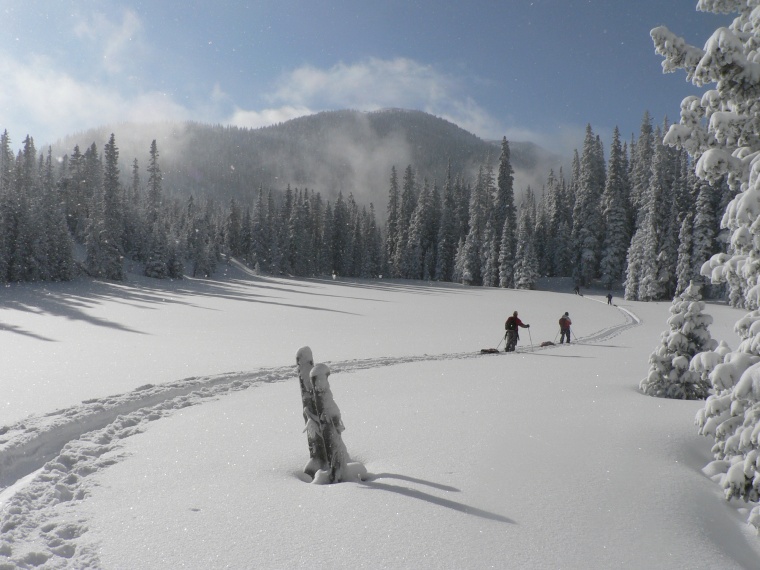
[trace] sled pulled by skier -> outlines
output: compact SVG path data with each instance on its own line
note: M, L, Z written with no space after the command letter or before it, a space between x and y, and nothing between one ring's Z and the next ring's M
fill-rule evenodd
M505 338L506 342L505 347L505 352L510 352L515 350L517 342L519 339L519 328L529 328L531 325L523 323L518 316L518 312L514 311L513 315L508 318L505 323L505 330L506 328Z

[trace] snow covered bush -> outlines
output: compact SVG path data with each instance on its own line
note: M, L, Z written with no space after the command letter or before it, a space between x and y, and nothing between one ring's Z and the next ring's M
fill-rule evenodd
M683 68L689 81L698 86L714 85L714 89L706 90L702 97L691 96L682 100L680 124L672 125L663 142L685 148L696 159L696 173L699 178L715 184L725 180L736 195L728 205L720 224L729 236L729 252L713 256L700 271L714 283L728 282L730 304L752 310L760 307L760 107L757 100L760 93L760 10L757 0L699 0L698 10L725 14L738 13L730 26L717 29L701 49L690 45L665 27L654 28L651 32L656 51L665 58L662 65L666 73ZM738 497L751 501L758 500L760 484L760 379L760 313L754 311L738 322L735 329L742 340L737 350L724 355L709 374L715 393L709 397L697 417L700 433L714 437L716 442L713 450L716 460L709 469L723 486L727 498ZM750 513L749 522L760 530L760 507L755 506Z
M705 305L699 292L699 286L692 282L681 295L675 297L670 309L671 316L668 320L669 330L662 332L661 343L652 353L649 360L650 367L648 375L640 384L641 391L648 395L678 399L702 399L707 397L710 386L708 379L689 366L693 356L702 351L711 351L719 345L710 335L707 326L712 323L712 317L703 313Z

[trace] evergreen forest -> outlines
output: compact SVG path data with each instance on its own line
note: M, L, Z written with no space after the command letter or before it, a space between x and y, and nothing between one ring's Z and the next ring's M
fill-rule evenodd
M122 172L119 148L113 133L101 150L94 143L82 152L78 145L60 158L37 150L30 135L14 157L8 132L0 136L0 282L67 280L79 274L114 280L125 279L125 262L137 264L146 275L157 278L212 277L219 263L232 257L263 274L301 276L383 277L445 281L488 287L534 288L540 277L570 277L580 286L624 287L626 298L638 300L668 299L685 290L711 256L726 249L719 231L721 214L733 196L725 182L711 184L697 179L687 151L662 144L669 125L655 127L645 112L638 136L624 142L616 128L607 152L589 124L581 150L575 150L570 173L550 169L541 188L515 188L510 143L505 139L482 157L475 174L453 161L433 179L421 175L415 164L392 166L386 176L387 209L379 214L372 204L358 204L351 190L330 200L307 188L257 187L249 200L165 191L157 140L151 142L145 168L134 157L129 172Z

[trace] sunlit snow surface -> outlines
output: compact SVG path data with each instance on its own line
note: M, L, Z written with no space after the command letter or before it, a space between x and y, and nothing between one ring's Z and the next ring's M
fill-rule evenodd
M693 418L701 403L646 398L636 389L667 320L669 303L605 303L605 290L579 297L570 293L492 290L415 282L259 279L232 267L217 281L156 282L131 275L128 284L78 283L6 287L0 298L3 376L0 409L0 568L580 568L760 568L760 540L746 527L744 505L724 502L719 487L702 470L710 460L710 440L696 435ZM366 481L315 486L301 472L308 458L295 360L296 350L306 344L331 369L330 384L346 428L343 439L352 458L367 466ZM515 354L480 355L480 350L500 343L505 319L515 309L527 324ZM712 336L736 347L733 324L743 313L708 303ZM567 310L573 319L573 345L538 347L557 338L557 318Z

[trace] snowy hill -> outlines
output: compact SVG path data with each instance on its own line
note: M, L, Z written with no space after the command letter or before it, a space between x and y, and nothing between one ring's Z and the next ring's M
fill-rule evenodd
M726 503L718 486L701 471L710 459L710 440L697 436L693 420L702 403L645 397L636 389L667 319L669 303L607 305L602 294L488 289L404 281L293 280L253 277L234 265L219 280L159 282L131 275L127 284L91 281L6 287L0 305L4 379L0 419L0 568L292 568L296 567L471 568L755 568L760 566L760 543L744 523L743 504ZM330 365L332 391L342 411L348 451L370 471L366 481L326 486L311 485L300 471L308 458L295 363L297 349L309 344L317 360ZM500 345L505 317L516 309L527 324L515 354L480 355L479 349ZM712 336L736 345L732 329L740 311L709 304ZM574 320L572 345L539 347L557 336L557 318L567 310Z
M419 111L400 109L388 109L369 113L347 110L317 113L265 128L249 129L194 123L116 124L72 135L54 145L54 155L70 154L76 144L83 150L95 143L100 150L114 132L122 163L122 173L128 185L133 159L137 158L141 166L146 165L151 141L156 138L161 158L164 189L173 195L211 195L227 203L232 198L246 203L259 188L284 190L287 185L319 191L332 202L339 191L353 194L360 204L372 203L384 212L392 165L401 173L410 164L417 170L420 179L444 181L449 163L454 176L461 174L470 180L488 157L494 165L500 153L500 141L485 141L444 119ZM532 143L510 140L512 165L515 171L516 188L519 192L529 185L540 189L552 167L557 171L563 159Z

